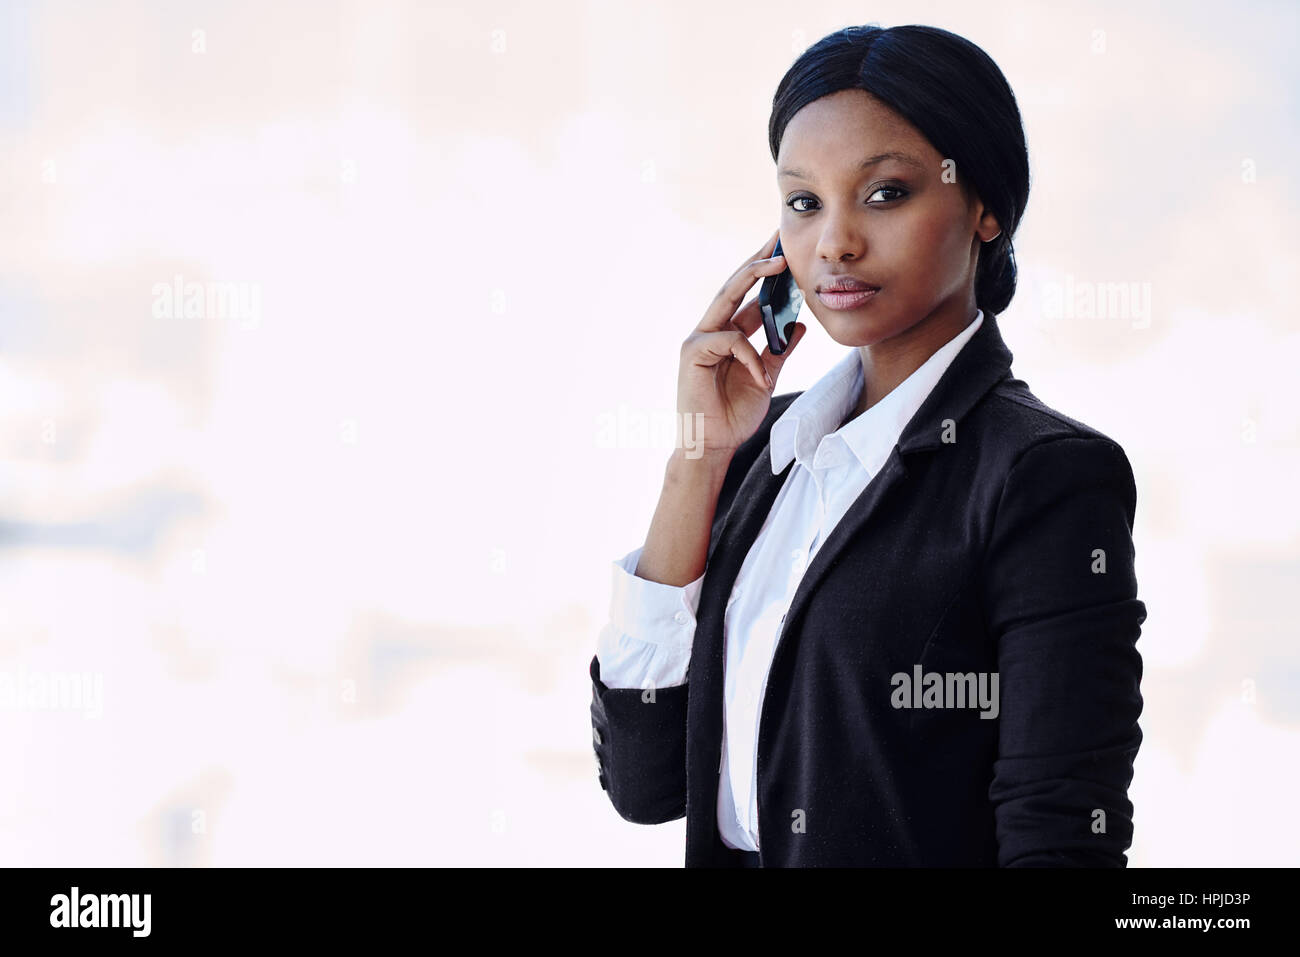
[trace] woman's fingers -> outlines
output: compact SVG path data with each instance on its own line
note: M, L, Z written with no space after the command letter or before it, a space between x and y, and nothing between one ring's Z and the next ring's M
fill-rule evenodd
M787 339L786 349L779 355L775 355L771 352L770 345L765 347L761 353L760 360L773 384L773 393L781 370L785 362L790 356L807 328L804 324L796 322Z
M787 358L788 359L806 331L806 324L796 321L787 339L786 349L779 355L774 355L771 351L769 346L764 349L761 357L774 382Z
M779 233L778 229L759 250L759 255L746 261L727 281L718 292L695 331L700 333L726 330L748 291L758 279L778 274L786 267L784 257L771 257L771 251L775 246Z
M743 305L731 318L731 326L738 330L748 338L763 325L761 309L758 304L758 298L756 295Z
M749 290L757 280L780 273L785 267L784 257L757 260L749 264L732 277L719 291L697 328L698 332L720 331L725 329Z
M697 364L712 367L732 357L741 362L751 374L758 388L766 392L772 392L773 384L762 358L744 334L737 329L717 332L705 333L696 341L697 353L695 360Z
M779 226L778 229L771 235L757 251L746 259L737 270L738 272L751 262L760 259L770 258L775 248L776 242L779 237Z

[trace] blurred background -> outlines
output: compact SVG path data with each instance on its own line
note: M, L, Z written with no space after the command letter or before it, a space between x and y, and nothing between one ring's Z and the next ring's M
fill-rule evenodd
M608 609L612 561L644 542L672 442L678 348L725 277L775 229L781 205L765 134L772 93L794 56L825 34L854 23L938 25L974 40L998 62L1019 98L1031 152L1031 202L1016 241L1020 290L999 322L1019 375L1046 402L1118 439L1136 470L1139 597L1146 602L1143 742L1130 795L1137 810L1130 866L1300 864L1300 675L1294 595L1300 558L1297 304L1297 7L1292 2L1208 3L967 3L233 2L8 0L0 6L0 789L0 863L39 866L436 865L682 865L685 821L644 828L619 819L599 786L591 743L588 665ZM809 336L783 372L778 392L808 388L844 354L808 312ZM1131 308L1081 315L1067 304L1118 286L1132 291Z

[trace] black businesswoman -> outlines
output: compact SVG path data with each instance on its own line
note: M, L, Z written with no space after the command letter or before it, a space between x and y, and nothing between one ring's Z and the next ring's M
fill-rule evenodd
M996 316L1011 302L1017 281L1012 242L1030 191L1027 149L1016 99L996 64L974 43L936 28L864 26L831 33L797 58L776 90L768 131L782 207L779 229L731 275L683 344L678 375L678 414L702 414L701 448L675 450L635 575L679 587L703 576L685 683L651 689L607 687L593 656L591 713L600 784L622 818L645 825L686 817L686 866L1125 866L1134 831L1129 789L1141 736L1141 660L1135 645L1147 611L1137 595L1132 534L1137 488L1123 448L1106 435L1042 403L1013 372ZM719 839L718 806L724 709L725 609L740 570L795 462L774 476L768 433L798 393L774 394L782 366L807 331L799 322L780 357L748 341L762 326L750 287L788 264L814 315L834 342L859 350L866 384L845 423L877 404L982 313L984 319L907 422L884 464L827 536L796 587L768 668L756 744L759 848L748 854ZM953 677L998 676L997 717L952 705ZM819 294L830 280L856 277L878 290L855 308ZM926 684L900 703L900 673ZM786 257L771 257L778 234Z

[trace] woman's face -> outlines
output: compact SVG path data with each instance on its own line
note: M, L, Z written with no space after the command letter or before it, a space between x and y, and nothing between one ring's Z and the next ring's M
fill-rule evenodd
M868 346L902 334L927 319L926 326L950 326L954 335L975 315L974 278L980 242L996 235L999 228L992 214L960 185L961 170L954 169L916 129L866 91L853 89L829 95L802 107L785 128L777 156L778 184L783 204L780 226L781 243L790 269L810 308L836 343L855 347ZM857 279L879 289L865 298L841 295L838 303L822 299L818 292L839 276Z

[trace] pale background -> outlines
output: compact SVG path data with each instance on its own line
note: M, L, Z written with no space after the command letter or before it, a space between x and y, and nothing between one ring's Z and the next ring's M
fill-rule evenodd
M668 448L643 429L674 409L677 348L724 277L775 228L780 207L765 131L773 89L796 53L830 31L859 22L937 24L980 43L1005 71L1025 114L1034 187L1017 243L1022 285L1001 323L1019 374L1043 400L1119 439L1136 469L1139 595L1146 603L1143 744L1131 793L1137 814L1132 866L1299 864L1300 665L1296 653L1300 331L1292 289L1298 255L1296 6L1291 3L1202 4L870 3L3 2L0 20L0 675L11 691L0 711L0 862L12 865L682 865L684 821L650 829L621 821L598 786L591 742L587 666L608 607L611 562L644 541ZM1052 318L1047 296L1065 282L1150 284L1148 320ZM154 286L182 282L249 283L257 308L160 317ZM843 353L808 312L809 336L778 384L781 392L808 387ZM12 689L63 672L98 679L103 698L35 703Z

